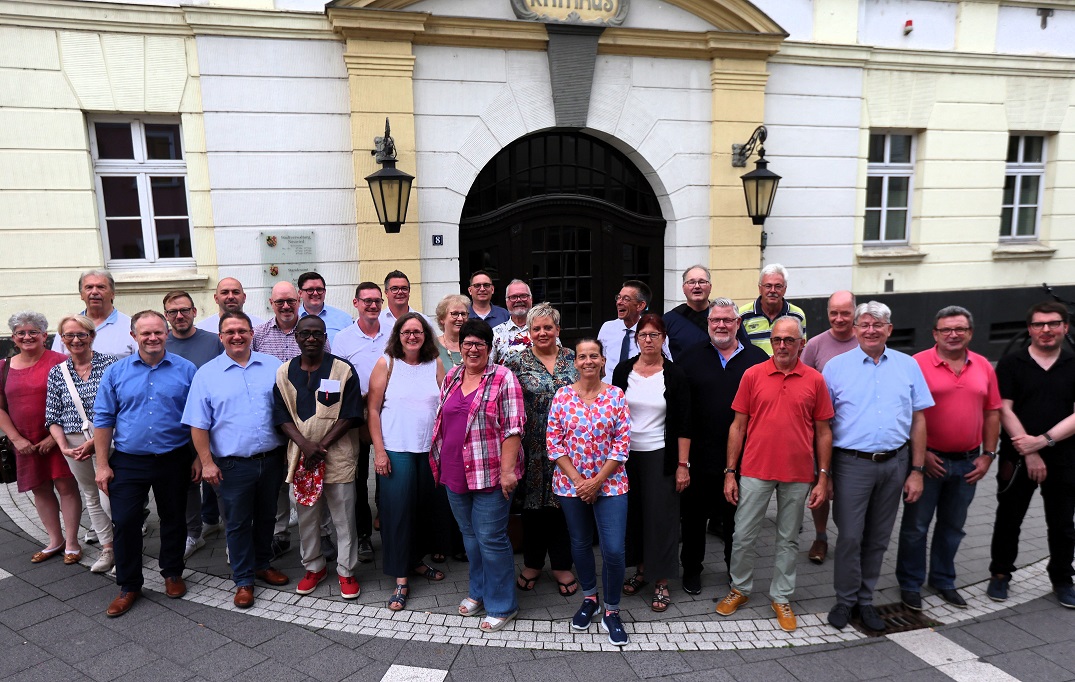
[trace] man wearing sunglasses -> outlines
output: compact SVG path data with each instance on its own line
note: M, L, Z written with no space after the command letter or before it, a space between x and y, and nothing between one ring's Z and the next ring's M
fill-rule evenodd
M1072 585L1072 563L1075 556L1075 441L1069 437L1075 432L1075 354L1062 346L1068 330L1069 315L1065 305L1055 302L1044 302L1032 306L1026 316L1031 343L1029 347L1006 356L998 362L996 370L1002 402L1001 413L1003 432L997 479L998 489L996 515L991 548L990 579L986 594L995 601L1006 601L1017 555L1020 527L1035 489L1041 487L1050 556L1047 571L1059 604L1075 609L1075 589Z

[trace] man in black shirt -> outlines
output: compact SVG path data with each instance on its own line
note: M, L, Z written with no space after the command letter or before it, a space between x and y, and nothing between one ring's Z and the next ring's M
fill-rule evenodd
M990 579L986 594L995 601L1006 601L1017 554L1020 527L1035 489L1040 485L1045 515L1050 558L1047 569L1055 593L1062 607L1075 608L1075 589L1072 584L1075 551L1075 440L1069 438L1075 431L1075 354L1063 347L1069 320L1067 308L1061 303L1046 302L1031 306L1027 316L1031 347L1006 356L999 361L996 370L1002 402L1001 418L1004 429L997 477L998 485L996 517L991 548Z
M710 270L703 265L693 265L684 272L682 290L687 301L664 314L664 321L666 328L670 353L675 362L686 349L706 342L708 335L707 318L709 310L709 299L712 289Z
M708 312L708 340L681 353L674 361L686 372L691 391L692 423L690 458L691 485L682 492L681 515L683 589L690 594L701 593L700 577L705 550L707 520L711 518L721 527L726 565L730 566L735 507L724 499L723 491L729 430L735 415L731 406L743 375L748 368L768 360L768 354L753 344L743 344L737 338L740 321L735 303L726 298L717 298Z

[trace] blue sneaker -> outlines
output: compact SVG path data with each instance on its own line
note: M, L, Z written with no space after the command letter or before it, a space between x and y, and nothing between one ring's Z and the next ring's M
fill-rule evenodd
M599 606L597 601L592 599L584 599L580 607L572 619L571 625L572 629L582 631L588 629Z
M989 581L986 592L988 597L992 600L998 602L1002 602L1008 600L1008 588L1010 581L1010 577L1006 577L992 576Z
M624 646L628 644L628 636L625 630L618 610L605 613L602 618L600 627L602 631L608 632L608 636L609 643L615 646Z
M1054 586L1054 592L1061 606L1075 609L1075 587L1069 584L1070 585Z

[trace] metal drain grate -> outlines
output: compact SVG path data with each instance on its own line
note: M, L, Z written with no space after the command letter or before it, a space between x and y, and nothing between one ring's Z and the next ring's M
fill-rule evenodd
M885 623L885 629L881 632L866 629L856 615L851 622L857 630L870 637L879 637L894 633L935 627L943 624L943 623L927 616L925 612L910 610L902 602L875 606L879 615Z

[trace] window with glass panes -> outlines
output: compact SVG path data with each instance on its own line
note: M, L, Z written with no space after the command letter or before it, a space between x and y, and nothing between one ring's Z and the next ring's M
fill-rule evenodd
M869 139L868 164L864 229L863 241L870 244L906 244L908 240L910 215L910 206L913 172L914 136L910 134L892 133L871 133Z
M1008 146L1002 208L1000 234L1000 239L1033 239L1037 236L1045 163L1044 137L1039 135L1010 135Z
M185 162L180 123L168 119L108 118L91 119L89 126L91 152L93 160L99 217L106 262L111 267L167 265L193 265L190 219L188 205Z

